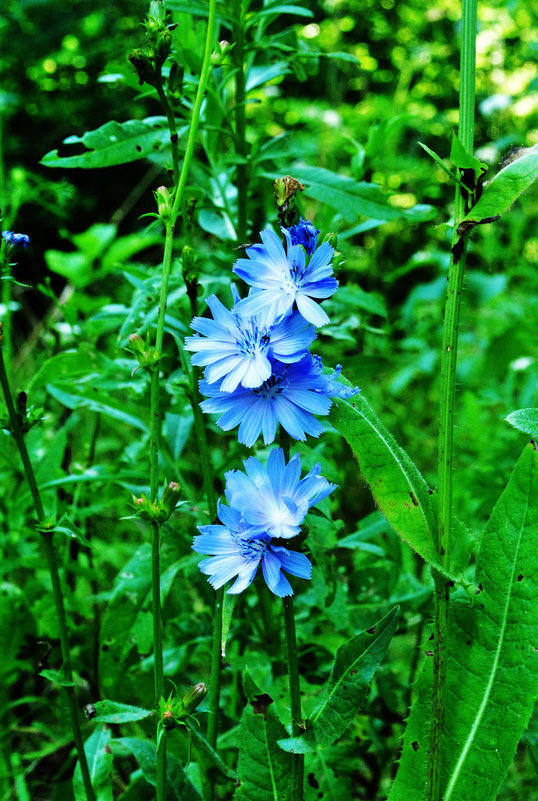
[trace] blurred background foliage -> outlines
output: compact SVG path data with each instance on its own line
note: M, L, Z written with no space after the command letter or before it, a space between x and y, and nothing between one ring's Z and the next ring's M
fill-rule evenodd
M97 646L106 636L105 604L112 598L115 576L127 562L136 573L141 557L133 554L133 524L118 519L128 513L129 498L146 485L145 375L131 376L135 363L123 346L136 323L156 305L155 290L163 243L161 232L139 216L154 209L153 189L168 180L166 154L99 170L48 169L39 162L48 151L73 152L61 142L114 120L121 122L163 114L151 90L139 85L126 57L144 42L145 1L121 0L107 4L86 0L5 0L0 11L0 201L4 227L29 234L32 245L19 256L15 277L31 288L13 287L14 332L13 367L17 389L30 389L30 402L45 407L45 423L28 437L52 506L75 504L77 525L101 544L88 554L72 541L65 562L78 632L79 681L90 702L98 692L99 672L113 670ZM249 241L255 241L261 226L275 222L272 178L306 164L354 178L379 184L401 212L429 203L437 210L429 221L346 219L329 205L304 195L300 209L323 232L337 230L345 263L339 271L340 290L326 305L332 324L321 332L316 349L328 365L340 364L435 487L436 481L438 374L443 309L454 189L447 176L417 144L422 141L446 160L457 121L460 6L455 0L310 0L299 5L309 15L280 14L272 20L265 40L251 27L246 36L260 72L247 96L247 140L254 153L267 146L268 157L253 178L250 191ZM320 527L312 546L321 570L299 598L299 622L306 643L301 664L313 698L336 641L401 603L405 621L372 691L368 713L357 717L353 737L330 751L324 775L329 776L356 746L362 770L337 777L345 796L373 800L386 794L416 667L412 646L427 640L430 582L377 513L347 450L331 435L301 447L305 467L321 459L326 477L340 483L339 497L331 506L332 528ZM521 449L522 438L502 421L511 410L537 405L537 196L534 188L496 225L482 226L471 236L461 334L457 423L455 503L459 514L478 535ZM28 643L55 634L38 548L26 527L28 499L14 507L9 498L24 492L15 450L7 440L0 456L0 479L14 488L2 500L2 577L10 583L0 599L22 619L16 640L5 630L4 693L33 699L34 729L26 734L15 710L6 730L23 751L26 776L37 775L33 798L47 797L38 781L57 775L57 799L69 798L61 773L68 743L58 744L58 723L44 707L53 690L32 667L42 658ZM538 144L538 13L529 1L480 2L477 59L476 154L490 166L490 178L511 147ZM176 352L169 351L162 468L167 477L181 480L190 501L165 542L165 567L178 564L193 587L182 583L166 600L169 638L182 644L169 650L168 672L184 674L186 685L203 679L196 671L207 646L203 623L209 631L210 589L203 586L189 550L193 531L201 521L197 470L188 457L191 430ZM216 290L225 303L236 241L209 213L203 198L223 185L233 206L234 158L211 165L211 118L207 116L190 189L199 202L194 238L204 276L203 295ZM126 687L118 667L113 688L117 699L138 702L151 687L149 612L142 607L133 628L133 648L124 667L133 683ZM174 45L194 74L199 56L204 3L168 2L178 24ZM508 801L534 798L535 778L522 750L499 798ZM237 464L246 451L213 426L212 451L216 474ZM189 311L178 270L171 286L174 307L167 332L180 345ZM239 671L246 659L244 639L231 637L228 704L240 709ZM263 625L253 614L253 636L247 651L263 655L267 638ZM252 612L258 600L253 591L244 601ZM225 22L219 38L234 41ZM353 532L358 536L341 547L337 541ZM197 620L181 614L184 608L195 609ZM125 499L118 512L118 484ZM140 543L148 536L137 522ZM132 436L132 420L142 421Z

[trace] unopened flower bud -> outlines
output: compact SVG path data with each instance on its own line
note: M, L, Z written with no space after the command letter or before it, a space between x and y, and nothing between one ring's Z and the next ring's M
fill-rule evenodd
M226 56L233 47L227 40L222 40L217 43L213 52L211 56L211 64L216 67L221 66Z
M171 51L172 43L172 33L167 29L161 32L160 32L157 38L155 46L155 61L157 68L163 65Z
M164 223L169 219L172 205L170 193L168 189L164 186L160 186L154 193L155 198L157 203L158 213Z
M163 0L151 0L148 15L148 21L158 24L164 25L165 20L166 16L166 9Z
M203 683L198 683L189 689L189 690L182 699L182 703L186 714L191 714L203 700L207 694L208 690L206 685Z
M134 68L137 74L139 80L139 84L147 83L151 85L155 85L155 72L149 56L140 49L137 49L130 54L128 58L130 63Z
M184 70L183 66L174 61L171 66L170 69L167 88L169 93L173 95L180 96L183 90Z
M323 238L323 242L328 242L333 249L336 249L337 245L337 234L333 233L326 233Z
M182 489L180 484L177 482L170 482L164 490L160 503L161 516L165 518L162 522L170 517L177 505L180 499Z

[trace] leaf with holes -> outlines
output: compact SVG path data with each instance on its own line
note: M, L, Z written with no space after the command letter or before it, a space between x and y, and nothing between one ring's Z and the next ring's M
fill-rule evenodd
M87 149L83 152L74 155L60 156L57 150L51 151L42 158L41 163L49 167L76 168L97 168L108 167L126 163L141 159L163 149L170 142L170 134L165 117L151 117L143 120L132 120L122 123L110 121L95 130L84 133L82 137L71 136L64 140L65 145L83 145Z
M279 745L286 751L305 754L332 745L345 731L364 702L373 676L384 656L397 626L399 614L397 606L389 612L382 620L371 628L354 636L338 649L329 682L327 695L309 722L303 735L279 741Z
M287 797L289 782L292 770L292 757L279 748L277 741L286 737L286 730L277 717L273 700L255 685L247 669L244 676L244 691L249 701L241 716L238 736L239 752L237 770L240 784L234 796L234 801L278 801Z
M443 801L469 801L480 790L480 801L494 801L531 714L538 691L538 543L538 452L532 443L525 449L493 511L484 531L477 560L475 581L481 589L474 602L460 589L451 597L445 699L458 714L445 714L440 746L441 786ZM426 739L423 722L429 718L430 693L422 691L413 708L407 730L400 768L390 795L390 801L405 801L412 797L421 797L427 782L426 761L412 743Z

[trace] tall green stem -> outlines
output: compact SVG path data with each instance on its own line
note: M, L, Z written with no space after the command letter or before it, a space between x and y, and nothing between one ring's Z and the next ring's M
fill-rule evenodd
M292 736L299 736L302 731L302 717L301 706L300 683L293 600L292 596L283 597L283 610L284 616L290 697L292 732ZM289 786L289 801L302 801L303 797L304 767L304 754L293 754L292 759L292 773Z
M76 696L74 690L66 616L56 554L53 542L53 531L41 530L41 538L45 551L50 575L59 631L63 675L66 681L72 685L65 688L71 720L72 729L86 795L88 801L96 801L92 786L81 733ZM11 431L19 451L24 471L31 493L38 522L43 525L45 521L45 515L34 472L16 411L14 406L3 357L1 337L2 330L0 325L0 381L10 421Z
M464 251L459 259L451 258L449 267L441 360L441 378L438 481L439 495L439 527L436 541L437 549L445 566L450 565L451 526L453 502L453 475L454 419L457 355L461 302L466 258ZM444 688L446 676L448 620L449 612L449 586L445 578L434 571L434 586L435 608L434 629L435 641L430 740L428 771L428 801L439 801L441 797L441 736L443 724L444 700ZM475 94L475 64L477 17L477 0L462 0L462 32L459 99L460 117L458 135L465 149L472 154L473 140ZM458 185L456 189L454 223L454 243L457 238L457 226L465 214L463 191Z
M166 222L165 245L163 257L155 347L157 362L151 370L150 399L150 493L152 502L158 498L160 430L160 380L161 374L159 360L162 354L169 279L171 271L174 239L177 220L183 201L183 196L194 151L203 100L209 79L211 54L213 45L216 16L216 0L210 0L208 24L203 63L192 115L184 158L179 177L177 173L177 130L171 109L162 86L159 95L169 122L172 145L175 185L172 205ZM160 526L155 522L152 533L152 599L154 646L154 675L155 705L159 703L164 687L162 632L162 611L160 593ZM157 801L163 801L166 796L166 734L164 730L158 744L157 777Z
M234 47L232 51L233 62L236 69L235 78L235 145L236 153L240 158L236 170L238 214L237 233L239 243L247 240L247 208L248 176L246 130L246 85L244 55L245 51L243 0L233 0L233 14L234 22L233 29Z

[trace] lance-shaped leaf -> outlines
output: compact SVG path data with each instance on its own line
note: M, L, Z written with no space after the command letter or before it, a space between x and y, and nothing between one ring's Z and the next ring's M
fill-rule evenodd
M109 747L111 733L109 729L101 726L94 731L84 745L84 750L86 755L91 782L97 801L112 801L113 794L110 776L112 769L113 757ZM75 801L88 801L83 781L79 762L77 762L73 776L73 789Z
M84 152L66 156L59 156L57 150L51 151L45 155L41 161L43 165L50 167L77 168L102 168L127 163L147 157L152 153L160 150L170 142L170 134L165 117L151 117L143 120L132 120L122 123L110 121L95 130L84 133L82 137L71 136L64 140L64 144L69 145L74 144L78 146L83 145L88 149Z
M460 233L475 224L486 222L505 213L515 201L538 177L538 144L530 148L522 148L510 157L507 164L501 169L485 187L481 197L461 222L457 232Z
M239 752L237 770L240 784L234 796L234 801L279 801L287 797L289 780L292 772L292 757L278 746L277 741L286 736L286 730L277 717L273 700L255 685L247 669L244 676L244 691L249 701L242 714L238 734Z
M355 221L358 215L373 218L382 222L407 217L416 222L431 219L436 213L434 208L426 205L416 206L410 209L404 209L390 204L389 196L385 194L379 185L366 182L357 182L353 178L340 175L324 168L307 166L297 166L292 169L293 177L304 184L304 194L331 206L336 209L348 220Z
M460 590L451 598L448 637L447 679L444 695L446 705L439 754L443 801L468 801L476 796L479 787L480 801L494 801L531 714L538 691L538 524L538 452L531 442L524 451L485 528L477 561L475 580L481 590L474 602ZM416 733L429 716L428 694L422 692L412 711L400 767L389 801L405 801L412 797L421 797L427 781L425 761L412 746L413 741L424 747Z
M335 399L328 420L345 438L358 461L360 469L381 512L400 537L406 542L426 561L447 575L437 556L432 533L436 525L434 510L428 487L415 465L374 414L362 394L347 400Z
M278 741L282 749L293 753L308 753L332 745L345 731L366 698L371 680L383 658L397 626L399 614L396 606L380 622L369 629L354 636L338 649L329 682L327 695L307 725L306 731L302 735Z
M525 408L510 413L505 419L510 425L534 438L538 438L538 408Z
M141 720L153 715L153 711L144 709L139 707L108 700L104 700L95 703L87 713L88 716L93 722L112 723L116 724Z
M188 777L179 759L169 751L166 760L168 784L167 801L201 801L201 795ZM157 754L155 744L149 740L143 740L136 738L121 738L115 741L129 750L137 761L145 779L150 784L155 787L157 782L156 766L157 762Z

